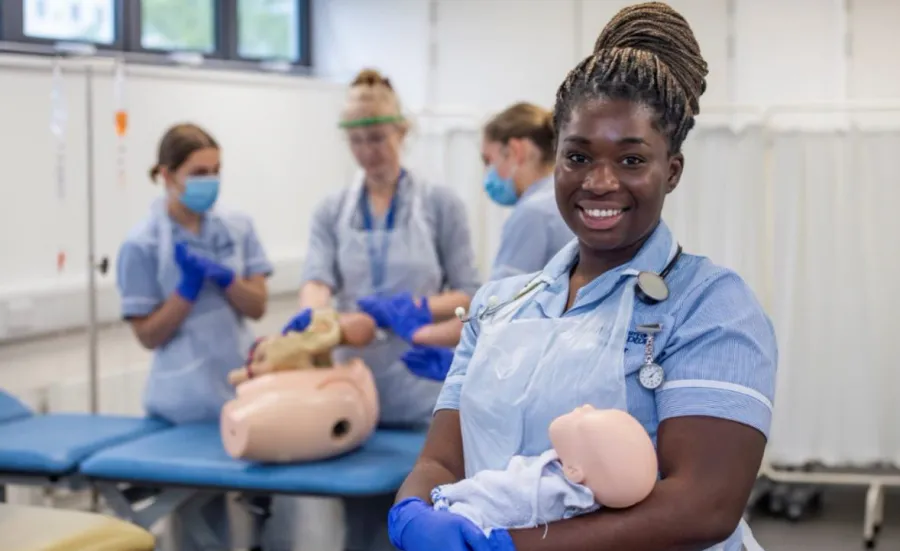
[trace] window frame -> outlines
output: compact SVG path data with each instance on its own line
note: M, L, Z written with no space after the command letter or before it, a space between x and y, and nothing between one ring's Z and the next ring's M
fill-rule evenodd
M25 34L24 23L24 5L27 0L2 0L0 7L0 37L5 42L54 47L60 44L84 44L89 45L99 51L109 52L124 51L125 43L124 35L122 31L128 4L128 0L112 0L114 15L113 41L108 44L78 39L60 39L32 37Z
M298 42L299 54L295 61L252 57L239 55L238 0L213 0L214 13L215 49L209 53L192 50L173 50L146 48L141 45L142 0L112 0L115 13L114 40L110 45L81 40L64 40L29 37L24 34L24 5L26 0L0 0L0 53L26 53L34 55L59 55L59 45L70 44L86 44L93 48L98 56L117 55L129 63L152 65L179 65L178 54L202 56L203 62L195 66L199 69L217 69L305 75L312 74L312 0L296 0L299 38ZM18 50L17 45L27 47Z
M221 0L211 0L213 11L213 36L214 46L212 51L208 53L197 50L191 50L146 48L142 44L142 6L143 0L131 1L128 5L127 16L124 22L123 33L125 38L124 51L144 54L155 55L168 58L175 54L202 55L204 59L221 60L226 60L225 36L223 31L225 26L224 21L226 19Z
M260 63L264 63L276 61L288 63L295 67L307 68L311 67L311 10L312 0L293 0L297 6L297 26L299 37L297 45L299 50L297 59L293 61L279 60L270 58L247 56L240 55L239 50L240 43L239 30L240 26L239 15L239 0L220 0L223 7L229 14L225 28L226 43L228 47L227 54L229 59L237 61Z

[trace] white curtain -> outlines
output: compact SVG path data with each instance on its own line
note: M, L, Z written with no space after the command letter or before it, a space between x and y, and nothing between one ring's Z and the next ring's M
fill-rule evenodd
M666 200L663 217L687 252L710 257L713 261L737 271L762 299L766 291L766 221L763 153L764 149L763 133L760 127L750 127L738 132L725 128L708 128L698 127L691 134L684 146L685 168L679 185Z
M900 372L894 362L896 343L900 338L900 323L895 316L900 309L900 294L894 280L900 271L900 217L893 211L900 200L900 183L895 158L900 152L900 132L851 130L827 132L785 132L772 135L770 177L775 240L772 245L774 294L771 310L778 331L780 361L773 434L769 450L770 461L794 464L817 460L829 465L863 465L881 462L900 464L900 427L897 404L900 399Z

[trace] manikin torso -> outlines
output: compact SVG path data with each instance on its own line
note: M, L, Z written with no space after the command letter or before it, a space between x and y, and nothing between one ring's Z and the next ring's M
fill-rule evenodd
M354 358L342 364L331 364L330 352L336 345L362 346L374 338L374 322L366 316L358 314L337 314L332 311L320 311L313 314L313 319L307 330L270 338L259 343L246 366L232 372L230 379L237 383L235 399L226 403L221 415L221 433L225 450L234 458L270 463L283 463L324 459L352 450L364 442L373 432L378 420L378 400L372 373L360 359Z

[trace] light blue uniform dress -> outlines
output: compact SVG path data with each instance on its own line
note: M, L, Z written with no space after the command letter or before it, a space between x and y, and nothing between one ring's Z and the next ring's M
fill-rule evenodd
M244 319L228 302L222 290L207 280L186 320L169 341L154 351L151 369L144 397L144 404L149 414L161 417L172 423L218 420L220 411L225 402L234 396L234 390L227 380L227 372L244 364L254 338ZM161 198L152 205L150 215L132 230L120 248L117 260L117 283L121 297L122 313L125 318L148 316L177 289L181 275L174 258L174 242L186 241L191 251L204 255L234 270L238 277L272 274L272 267L258 239L250 219L246 215L215 209L205 216L199 235L193 234L171 220L166 211L165 203Z
M650 306L634 298L635 275L640 271L660 272L675 254L675 240L662 221L632 261L599 277L578 291L573 307L563 314L569 291L569 273L578 255L577 240L560 251L541 272L488 283L475 295L470 312L475 318L466 325L435 410L459 409L467 477L485 469L503 469L513 455L537 456L551 448L547 429L551 420L583 404L626 410L640 421L655 443L660 422L673 417L699 415L728 419L754 427L768 437L775 389L777 349L773 327L750 288L733 271L717 266L704 257L683 254L666 278L671 294L665 302ZM637 376L644 361L645 335L636 330L638 324L661 324L662 331L654 336L654 359L665 371L664 383L654 391L641 385ZM750 550L760 549L743 521L731 537L712 549L719 551L739 551L742 543ZM493 314L477 318L491 297L496 297ZM529 286L531 290L507 304Z
M375 294L371 254L385 254L382 293L410 292L415 296L431 296L449 288L473 294L480 286L465 208L460 198L450 188L427 185L408 173L400 178L396 192L395 222L392 230L386 230L383 219L374 221L374 231L365 231L362 204L364 179L360 172L349 188L334 193L319 205L313 217L307 260L303 274L303 282L316 281L331 287L340 311L357 311L356 299ZM430 420L442 383L415 376L399 358L410 346L397 336L389 334L386 340L376 342L364 349L336 349L334 360L340 362L354 356L361 357L373 372L379 397L381 425L426 426ZM386 532L386 517L394 496L387 496L379 502L367 499L345 499L348 534L347 547L351 549L391 549Z
M575 237L560 215L556 201L553 176L550 176L532 184L521 196L503 226L499 250L494 261L490 279L495 280L517 275L533 273L542 269L553 256Z
M154 351L151 369L144 395L144 406L148 413L176 424L203 421L218 421L221 407L235 395L233 388L227 381L227 372L244 364L254 337L243 319L228 302L222 290L207 280L186 320L169 341ZM122 303L122 315L127 318L148 316L176 290L180 280L180 271L174 259L174 243L186 240L191 251L203 255L234 270L239 277L271 274L273 270L249 218L242 214L215 209L205 215L199 235L191 233L169 218L164 200L158 199L152 206L149 216L132 229L120 249L117 260L117 283ZM225 500L217 498L205 504L199 512L218 540L217 544L228 545L228 527ZM188 521L180 509L175 515L176 522L173 528L178 549L184 551L198 550L204 548L192 536L196 529L182 525Z

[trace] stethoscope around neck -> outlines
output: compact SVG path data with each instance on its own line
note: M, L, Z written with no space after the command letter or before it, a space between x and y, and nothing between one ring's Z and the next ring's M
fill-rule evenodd
M636 298L647 305L654 305L669 299L670 292L665 279L677 263L682 253L682 246L677 243L677 248L669 261L661 272L639 271L636 276L635 291ZM489 297L487 304L475 316L469 315L463 307L459 307L455 310L455 314L464 324L476 319L482 321L488 317L492 316L505 307L512 304L533 291L540 285L547 285L548 281L541 277L539 277L531 282L511 299L500 304L496 296Z

